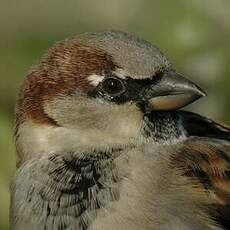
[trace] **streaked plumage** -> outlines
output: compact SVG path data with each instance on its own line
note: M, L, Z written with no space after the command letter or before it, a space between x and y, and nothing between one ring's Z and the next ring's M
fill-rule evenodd
M16 124L17 172L12 182L11 193L11 229L20 230L32 229L39 230L63 229L100 230L104 229L159 230L221 230L229 228L230 208L230 128L193 113L177 110L205 95L199 87L176 73L168 59L155 47L145 41L125 33L114 31L107 32L83 34L56 44L43 58L40 64L29 73L23 85L16 108Z

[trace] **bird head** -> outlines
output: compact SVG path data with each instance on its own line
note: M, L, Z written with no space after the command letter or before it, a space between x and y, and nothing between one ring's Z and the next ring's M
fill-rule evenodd
M84 152L99 149L106 149L117 148L135 143L140 134L145 114L161 111L175 110L185 106L205 95L199 87L176 72L169 61L161 51L150 43L123 32L108 31L97 33L87 33L57 43L46 53L39 65L33 68L24 81L16 108L16 139L19 162L23 162L37 154L46 154L73 151Z

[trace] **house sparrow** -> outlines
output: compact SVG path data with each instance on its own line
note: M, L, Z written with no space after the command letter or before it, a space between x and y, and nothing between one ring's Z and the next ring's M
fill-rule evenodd
M230 207L230 128L194 113L177 110L206 95L199 87L176 72L171 63L159 49L147 42L126 33L114 31L96 33L87 33L56 43L46 54L38 66L34 67L26 77L17 102L15 131L17 155L17 170L12 182L11 191L11 210L10 221L12 230L53 230L88 230L218 230L229 229Z

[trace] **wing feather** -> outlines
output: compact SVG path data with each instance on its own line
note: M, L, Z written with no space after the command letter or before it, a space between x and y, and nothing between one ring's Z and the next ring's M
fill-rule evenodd
M203 117L202 116L187 112L181 112L182 121L188 135L188 139L184 144L180 151L174 157L173 161L183 170L183 174L192 180L194 184L202 188L210 199L210 212L214 220L225 229L230 229L230 128Z

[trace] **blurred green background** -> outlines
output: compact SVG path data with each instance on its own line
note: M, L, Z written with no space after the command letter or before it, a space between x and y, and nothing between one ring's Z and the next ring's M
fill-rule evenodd
M177 69L202 86L208 92L208 97L204 98L188 109L230 124L230 102L228 98L230 93L230 0L163 0L159 1L153 0L80 0L36 0L0 0L0 230L8 229L9 183L15 169L15 162L13 137L13 128L14 106L20 84L30 67L38 62L39 58L44 52L49 47L56 41L82 32L109 29L118 29L133 33L154 43L169 57Z

